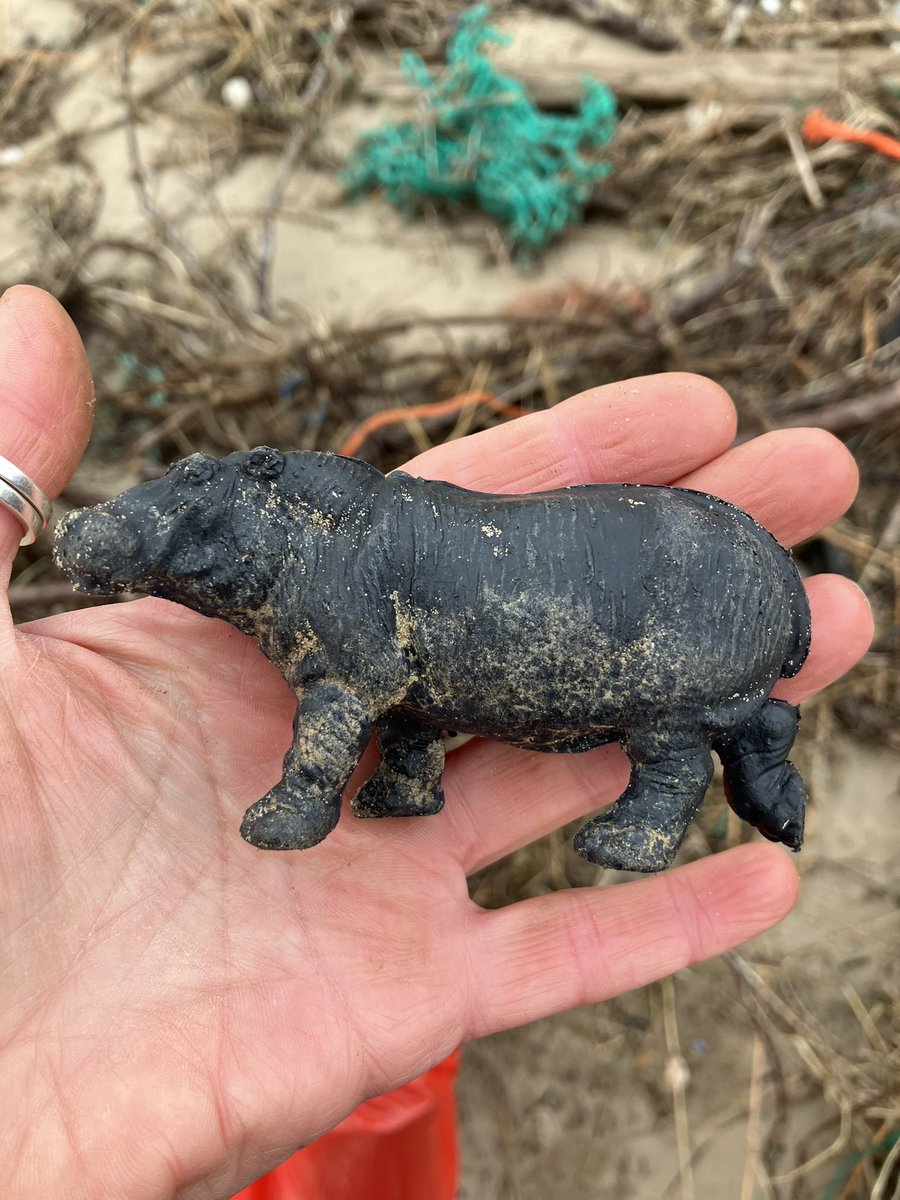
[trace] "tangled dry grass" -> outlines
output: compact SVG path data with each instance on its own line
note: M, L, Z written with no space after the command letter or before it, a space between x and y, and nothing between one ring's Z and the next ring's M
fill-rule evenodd
M860 667L808 710L816 746L839 724L879 742L900 746L900 498L900 183L895 164L857 145L804 146L797 114L777 103L678 106L626 113L614 151L615 172L586 215L612 215L656 244L690 247L652 294L637 288L531 290L520 303L489 318L460 314L323 328L272 294L273 227L291 171L301 156L328 159L319 137L324 121L354 91L359 57L372 48L412 47L436 60L463 3L399 0L328 3L151 0L138 11L128 0L90 0L68 45L26 45L0 61L0 121L6 146L24 149L0 166L24 198L41 252L26 276L62 299L85 338L95 372L99 404L94 454L121 463L121 482L154 475L171 459L201 448L218 454L264 442L340 450L379 413L358 453L387 469L421 448L556 402L588 386L654 371L691 370L714 377L736 398L744 435L784 426L817 424L844 439L860 463L864 486L851 513L799 552L809 570L834 569L859 581L871 597L878 624L877 642ZM897 1196L900 1044L900 979L887 974L878 997L846 996L853 1019L837 1039L801 1004L803 965L782 964L770 979L736 955L730 960L755 1032L754 1081L746 1106L756 1122L768 1197L812 1200L810 1165L834 1167L827 1200ZM645 0L631 7L570 0L529 6L562 12L654 48L883 44L899 33L879 0L796 5L776 20L751 5ZM256 153L280 155L280 169L265 206L238 222L210 249L198 249L183 225L156 199L155 178L173 162L217 180ZM569 855L565 831L474 880L475 895L487 905L594 880L592 869ZM101 228L103 189L84 147L87 138L113 126L127 129L130 174L145 221L140 235L111 239ZM96 46L115 49L122 104L82 130L58 127L53 107ZM763 1077L781 1105L805 1087L820 1088L836 1115L810 1136L806 1166L782 1169L777 1111L760 1114ZM11 596L23 620L73 602L40 549L22 558ZM841 96L843 119L898 134L899 96L873 79L869 90ZM743 837L719 796L697 834L699 849L720 849ZM144 120L162 112L180 133L150 162L141 148ZM254 102L244 110L223 103L221 85L238 74L249 83ZM703 1138L694 1138L680 1169L683 1195L692 1152L702 1153ZM75 504L101 498L82 482L67 495ZM137 79L135 61L156 55L159 67Z

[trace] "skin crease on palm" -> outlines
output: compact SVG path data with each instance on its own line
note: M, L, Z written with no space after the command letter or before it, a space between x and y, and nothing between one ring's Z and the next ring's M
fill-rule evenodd
M226 1197L337 1122L360 1101L420 1074L465 1040L626 991L750 938L787 915L798 890L793 860L781 847L755 843L623 886L559 893L486 913L468 901L466 874L610 801L625 788L627 762L616 747L571 756L531 754L476 739L451 756L445 776L447 805L438 817L361 822L345 814L336 832L313 851L279 854L256 851L237 835L242 812L276 781L290 737L293 696L251 641L226 624L152 598L57 616L17 628L0 603L0 1129L0 1195L25 1200L65 1195L70 1200ZM856 469L844 447L820 430L783 430L733 448L736 414L719 387L695 376L669 374L594 389L541 414L436 449L412 461L410 471L482 490L514 492L608 480L678 483L716 493L746 508L788 545L812 533L845 511L856 490ZM89 435L92 393L85 358L73 326L54 300L34 288L14 288L0 300L0 450L53 495L69 480ZM839 577L810 580L814 640L809 661L777 694L797 702L836 679L863 654L872 634L868 606L856 587ZM4 590L21 532L13 519L0 510L0 557Z

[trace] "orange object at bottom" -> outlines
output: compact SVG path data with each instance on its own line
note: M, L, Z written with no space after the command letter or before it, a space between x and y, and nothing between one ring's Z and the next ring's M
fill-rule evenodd
M459 1058L459 1050L428 1073L393 1091L365 1102L335 1128L241 1192L233 1200L454 1200L458 1184L457 1116L454 1087Z

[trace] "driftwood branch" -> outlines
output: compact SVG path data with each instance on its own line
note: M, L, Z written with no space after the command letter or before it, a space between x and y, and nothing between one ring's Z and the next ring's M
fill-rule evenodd
M610 3L603 0L523 0L526 5L546 13L558 13L622 39L626 39L653 50L672 50L680 44L678 38L665 27L634 12L630 5L622 5L619 0Z
M870 87L876 77L889 87L900 88L900 57L888 48L874 47L751 50L738 48L725 51L697 49L660 53L582 27L557 53L547 53L540 38L514 36L511 44L495 53L497 66L525 84L537 105L553 108L575 108L583 96L585 76L602 81L622 101L650 106L713 101L730 105L779 103L786 108L816 104L860 81ZM397 68L373 57L359 84L365 96L405 100L413 97L414 91Z
M900 415L900 382L881 390L816 409L799 411L778 421L778 426L783 428L813 426L824 429L836 434L846 435L860 428L868 427L877 421L882 421L892 413Z
M857 392L864 387L875 371L896 373L900 368L900 336L884 344L871 353L848 363L839 370L819 377L802 387L782 394L776 401L776 410L787 418L807 409L821 408L832 402L837 403L850 392Z

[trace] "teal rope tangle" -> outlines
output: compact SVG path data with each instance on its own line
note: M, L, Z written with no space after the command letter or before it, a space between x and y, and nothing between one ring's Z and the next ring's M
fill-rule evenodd
M506 44L509 40L487 25L488 5L481 4L463 13L447 50L447 67L434 75L418 55L408 52L402 57L404 76L422 92L421 117L388 126L361 136L341 175L348 196L359 196L380 188L395 207L412 216L432 201L451 207L473 204L496 220L515 246L537 251L582 217L584 207L596 184L612 170L597 153L612 137L616 126L615 99L604 85L588 78L584 82L585 94L578 112L572 116L545 114L536 109L522 83L499 72L484 51L486 46Z

